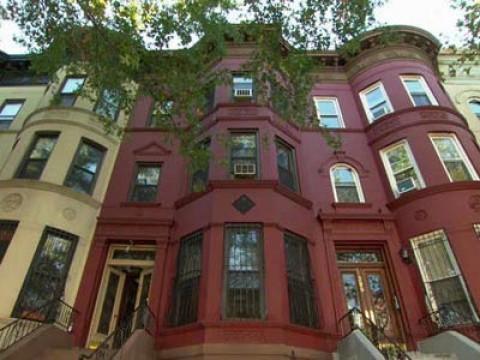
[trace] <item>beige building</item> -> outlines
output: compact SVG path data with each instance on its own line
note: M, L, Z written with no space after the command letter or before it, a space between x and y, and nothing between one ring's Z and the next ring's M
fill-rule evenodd
M478 142L480 143L480 57L475 61L467 61L461 66L458 61L459 55L454 54L450 51L443 51L438 58L439 68L444 80L444 86L447 92L458 109L465 117Z
M0 53L0 163L0 276L2 287L0 294L0 319L20 316L39 307L43 302L62 297L66 303L72 305L75 298L95 227L96 220L108 183L120 141L118 136L108 134L98 115L102 113L120 126L125 125L126 115L118 111L118 102L106 91L97 104L77 95L77 90L88 83L87 79L77 75L73 77L60 73L58 83L51 83L44 77L35 78L28 74L29 62L27 58Z

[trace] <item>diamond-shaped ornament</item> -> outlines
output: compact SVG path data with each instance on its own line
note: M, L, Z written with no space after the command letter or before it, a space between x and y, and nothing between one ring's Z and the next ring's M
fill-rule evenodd
M233 202L232 204L236 210L237 210L243 214L247 213L250 210L256 205L249 197L245 195L241 195L238 199Z

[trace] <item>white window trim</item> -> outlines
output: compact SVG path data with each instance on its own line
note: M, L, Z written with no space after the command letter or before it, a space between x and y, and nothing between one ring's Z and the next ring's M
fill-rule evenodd
M430 139L438 157L448 177L450 182L454 182L451 177L449 172L445 164L437 147L434 142L434 139L438 139L449 138L453 140L454 145L456 148L467 168L473 180L479 180L478 174L473 166L470 161L458 139L455 134L447 133L437 133L435 134L429 134Z
M389 113L395 112L394 111L394 109L391 103L387 93L381 81L379 81L362 90L359 95L366 114L368 119L369 123L372 123L380 119ZM367 93L373 90L378 87L379 88L385 98L387 104L390 109L390 111L386 114L380 117L375 119L372 114L370 110L366 96Z
M397 147L404 146L410 161L418 178L419 185L419 189L425 188L425 183L422 175L417 164L410 147L406 140L402 140L380 150L380 153L385 170L393 192L395 197L398 198L401 194L398 189L397 183L390 164L387 154L387 152Z
M403 75L401 76L400 77L401 81L407 93L412 105L415 107L417 107L411 94L405 82L407 80L418 80L420 83L425 93L429 99L431 103L432 106L438 106L438 103L436 99L430 89L427 83L423 77L419 75Z
M334 173L335 169L339 167L346 167L352 170L352 173L355 185L358 194L359 200L358 204L359 203L365 203L365 199L363 191L358 173L355 168L345 163L337 163L333 165L332 165L330 169L330 177L331 185L333 190L334 200L337 203L339 203L335 184Z
M473 305L470 294L464 280L463 275L460 269L456 258L452 250L448 237L443 229L440 229L411 238L410 241L419 271L420 272L427 297L427 305L433 313L434 312L439 310L432 292L427 283L431 283L433 281L439 281L444 279L439 279L433 280L428 278L425 268L419 253L418 252L418 244L422 239L420 238L430 235L434 236L437 233L442 233L443 237L443 242L450 261L456 274L450 277L458 277L465 293L465 296L468 302L474 318L478 321L478 316L474 306Z
M338 116L339 126L335 128L338 128L345 128L345 124L343 118L343 114L342 114L340 105L337 97L332 97L314 96L313 99L315 104L315 108L319 124L319 126L324 127L324 126L321 122L321 115L319 111L318 110L316 103L318 101L332 101L336 110L337 116ZM334 128L330 128L330 129L334 129Z

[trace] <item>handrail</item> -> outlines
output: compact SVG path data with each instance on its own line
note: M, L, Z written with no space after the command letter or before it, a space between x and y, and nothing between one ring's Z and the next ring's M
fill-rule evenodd
M339 321L343 336L346 336L356 329L361 330L379 351L384 355L385 359L392 360L411 360L411 358L401 347L397 342L386 335L383 329L378 326L359 309L355 307L342 316ZM349 328L347 332L343 332L343 324L346 318L347 319Z
M478 342L480 339L480 323L476 317L471 313L465 314L466 313L461 313L449 306L442 306L437 310L429 313L419 320L419 324L423 325L429 335L435 335L443 331L451 329L455 330L469 337ZM464 327L469 325L474 327L473 334Z
M149 335L154 336L156 331L156 320L154 315L148 304L144 303L138 306L134 311L124 317L118 324L114 331L107 336L104 340L94 351L89 354L81 354L78 360L95 359L105 360L112 359L115 355L128 340L135 330L140 329L144 329Z
M0 329L0 353L6 350L25 337L41 327L41 325L55 323L65 331L70 332L73 326L74 318L78 311L60 299L54 299L37 308L30 311L24 315L10 323Z

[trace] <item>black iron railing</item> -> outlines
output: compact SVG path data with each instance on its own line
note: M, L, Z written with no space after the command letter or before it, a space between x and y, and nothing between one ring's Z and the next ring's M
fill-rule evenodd
M450 330L455 330L471 338L476 341L480 341L480 324L471 311L460 311L450 306L442 306L438 310L428 314L419 320L419 323L423 325L429 335L435 335L443 331Z
M136 329L143 329L152 336L155 336L156 321L153 313L147 304L142 304L130 314L124 317L118 324L114 331L107 336L104 340L95 350L88 354L84 354L80 355L79 360L91 359L96 360L107 360L112 359L127 341Z
M412 360L401 345L393 339L386 335L384 329L379 327L360 310L357 308L353 308L339 319L340 328L343 336L346 336L354 330L358 329L362 331L365 335L383 355L388 360Z
M21 317L0 329L0 353L9 348L25 337L31 334L45 324L55 324L69 333L72 329L74 320L77 311L60 299L57 299L46 303L36 309L30 311Z

